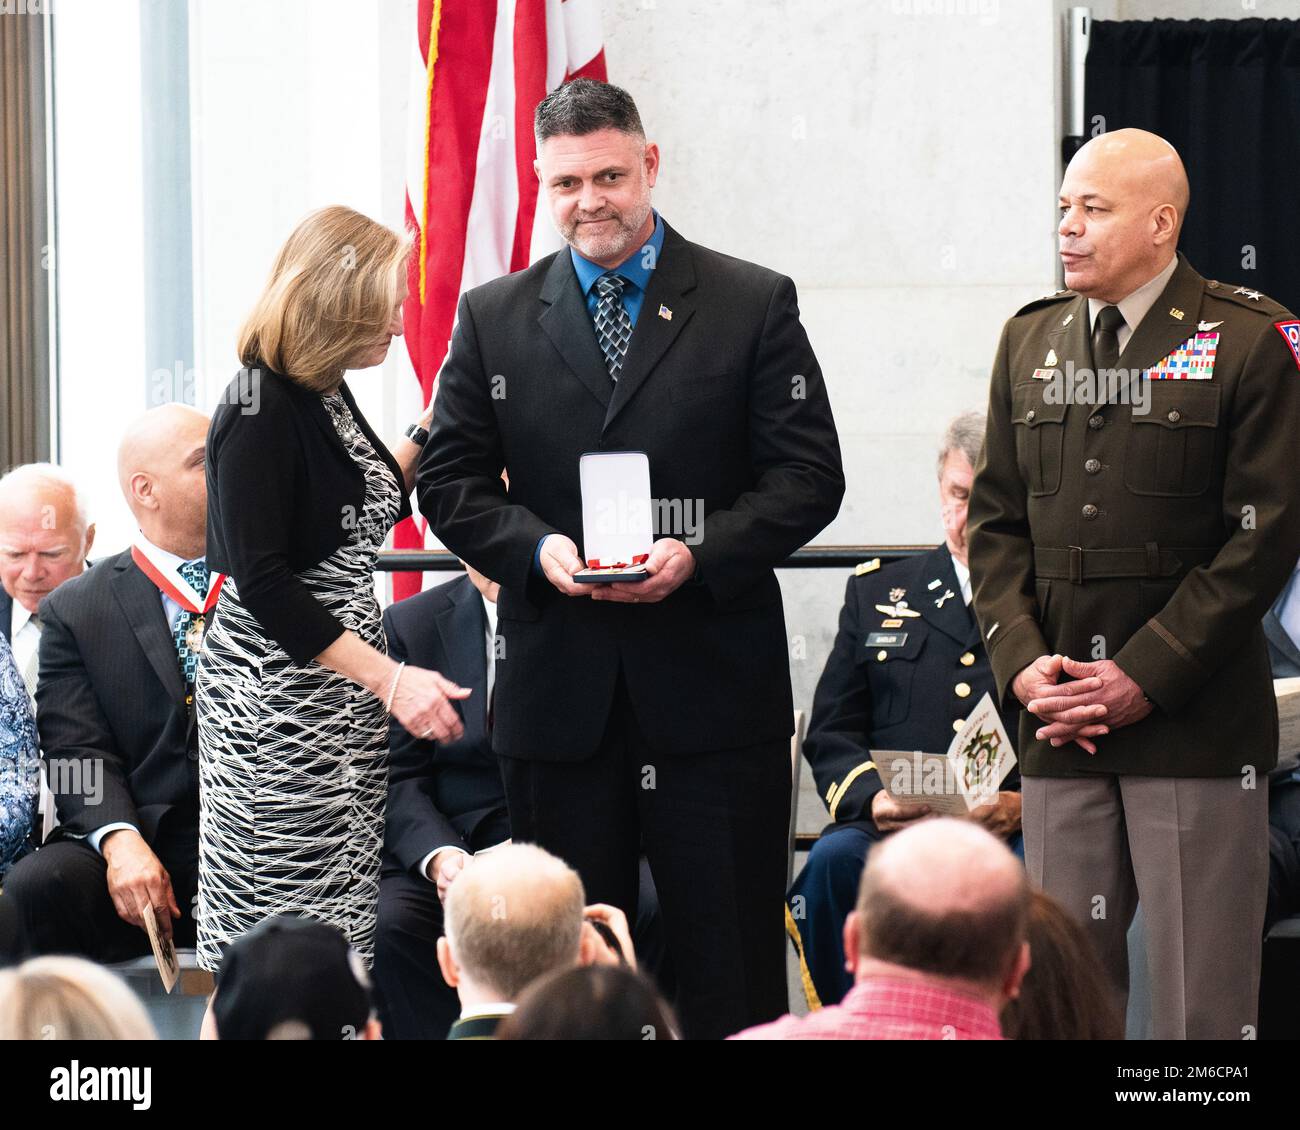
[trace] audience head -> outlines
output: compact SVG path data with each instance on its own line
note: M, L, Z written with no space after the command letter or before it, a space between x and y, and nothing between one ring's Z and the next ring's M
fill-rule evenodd
M117 464L120 487L141 532L156 545L187 560L203 556L206 537L206 495L205 448L209 419L202 412L186 404L170 403L154 408L134 420L127 428L119 445Z
M1068 165L1060 190L1061 218L1058 231L1065 285L1076 292L1109 303L1117 303L1156 276L1172 260L1189 200L1188 179L1177 151L1164 139L1145 130L1127 128L1099 135L1082 145Z
M282 915L265 920L231 944L223 955L210 1012L217 1040L303 1039L308 1040L379 1039L379 1022L371 1017L369 980L360 958L337 928L311 919Z
M46 462L18 466L0 478L0 582L10 597L30 612L37 613L39 602L62 582L83 572L94 540L95 527L87 521L86 513L74 484L62 469Z
M73 957L47 956L30 959L14 968L0 970L0 1040L150 1040L158 1038L144 1006L118 976L87 960Z
M506 1018L496 1032L499 1039L528 1040L651 1040L676 1039L676 1024L669 1008L648 979L624 966L600 964L556 971L539 979L521 995L516 1011Z
M438 962L447 983L458 990L462 1004L514 1002L524 988L544 974L594 960L590 950L599 940L593 931L584 931L584 891L580 878L568 865L535 845L512 843L475 857L450 886L444 907L445 935L437 940Z
M845 923L844 942L847 966L860 978L879 973L883 965L955 984L985 998L998 1008L1017 993L1030 959L1026 936L1030 892L1022 864L1003 843L971 820L928 819L890 836L872 850L862 876L857 907Z
M967 565L967 530L968 504L975 471L982 450L986 421L985 415L977 411L968 411L954 418L945 431L938 454L938 473L942 516L947 547L954 558Z
M553 221L565 241L587 259L606 267L618 266L647 239L652 229L651 190L656 181L659 164L658 146L647 142L636 105L628 92L611 84L588 79L575 79L556 88L537 105L534 122L537 157L534 167L551 210Z
M316 392L331 392L341 381L345 370L369 368L383 362L393 337L403 333L402 306L407 294L407 269L411 240L351 209L335 205L315 211L302 220L278 253L266 286L239 334L238 350L241 363L250 369L265 366Z
M1028 940L1032 962L1017 997L1007 1003L1002 1013L1003 1034L1009 1039L1119 1040L1124 1038L1124 1026L1117 1004L1117 994L1082 926L1047 895L1037 891L1032 895L1028 925Z

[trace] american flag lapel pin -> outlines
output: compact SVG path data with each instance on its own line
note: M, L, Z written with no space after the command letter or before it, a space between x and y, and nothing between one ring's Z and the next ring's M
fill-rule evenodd
M671 321L672 317L672 311L665 305L661 304L658 310L658 316L667 321Z

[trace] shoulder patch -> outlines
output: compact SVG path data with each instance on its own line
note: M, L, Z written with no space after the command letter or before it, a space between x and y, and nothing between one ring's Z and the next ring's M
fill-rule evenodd
M1298 369L1300 369L1300 320L1295 319L1274 322L1274 326L1285 340L1292 353Z
M1076 292L1066 289L1042 296L1026 304L1016 311L1016 316L1038 309L1051 304L1076 297Z
M878 570L882 565L879 557L858 564L855 568L854 575L859 576Z

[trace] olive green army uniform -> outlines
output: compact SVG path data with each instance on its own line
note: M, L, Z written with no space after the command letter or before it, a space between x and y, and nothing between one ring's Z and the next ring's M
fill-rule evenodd
M1261 620L1300 556L1300 333L1293 314L1255 290L1201 278L1180 255L1168 282L1122 346L1115 380L1093 380L1093 319L1087 298L1067 291L1027 305L1005 325L994 366L986 438L970 501L970 554L976 611L999 691L1005 697L1016 674L1043 654L1113 660L1154 703L1147 718L1098 738L1095 757L1074 743L1058 748L1034 737L1041 721L1023 712L1018 745L1023 778L1026 857L1031 876L1086 924L1123 994L1128 987L1124 937L1139 896L1146 916L1156 1037L1239 1037L1255 1023L1260 937L1267 883L1267 772L1277 762L1278 722Z

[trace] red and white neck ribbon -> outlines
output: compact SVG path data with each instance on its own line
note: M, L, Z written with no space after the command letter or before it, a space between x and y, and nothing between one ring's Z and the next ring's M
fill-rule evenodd
M206 614L216 604L225 575L213 571L209 573L207 593L199 594L179 572L179 567L165 560L158 549L150 544L137 541L132 547L132 558L141 571L165 594L186 611L199 615Z
M648 560L649 553L634 554L631 563L625 562L606 563L597 558L587 559L587 568L608 570L623 569L643 564Z

